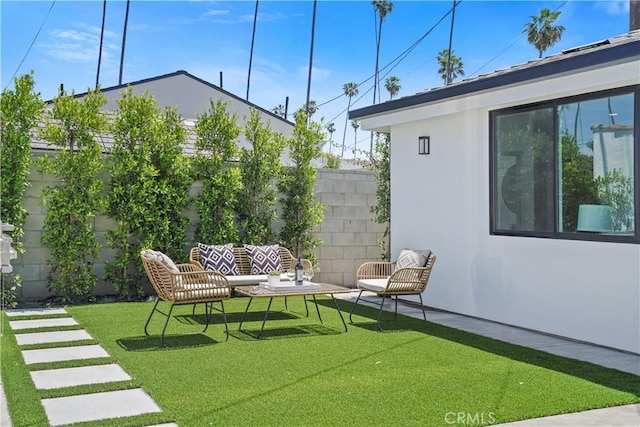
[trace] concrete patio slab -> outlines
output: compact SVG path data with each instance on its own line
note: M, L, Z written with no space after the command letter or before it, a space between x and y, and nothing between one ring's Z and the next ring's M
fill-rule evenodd
M18 334L15 335L18 346L20 345L38 344L77 341L94 339L84 330L71 330L69 331L64 331L42 332Z
M109 364L105 365L101 365L45 370L35 371L29 372L37 389L52 389L89 384L96 384L113 382L130 380L132 378L117 364Z
M87 345L85 346L75 346L45 349L23 350L22 354L26 364L45 363L62 361L88 359L107 357L110 355L99 345Z
M499 424L503 427L597 427L603 426L630 427L636 427L640 425L640 404L635 404L616 407L592 410L581 412L520 421L511 423Z
M67 326L71 326L78 325L77 321L70 317L66 318L50 318L27 320L21 320L9 321L10 328L14 330L19 330L37 328L56 327Z
M51 426L56 426L74 423L139 415L143 414L161 412L161 410L151 397L143 389L133 389L78 395L47 399L43 399L42 403Z
M18 309L4 310L8 317L29 316L42 316L64 314L68 314L64 308L32 308L28 309Z

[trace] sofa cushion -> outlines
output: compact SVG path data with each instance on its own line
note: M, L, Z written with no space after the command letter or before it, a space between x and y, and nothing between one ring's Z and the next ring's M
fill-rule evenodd
M388 281L388 277L383 279L364 279L358 280L357 284L359 288L370 291L375 292L382 292L386 289Z
M262 282L267 282L268 278L268 275L245 275L231 276L227 276L227 281L230 287L249 285L256 285Z
M198 242L203 269L216 271L224 275L240 275L233 251L233 244L221 245L206 245Z
M401 268L412 267L425 267L429 256L430 256L431 252L430 250L419 250L403 249L400 253L396 262L396 270Z
M251 269L250 273L253 275L266 274L274 270L282 270L281 258L280 257L279 245L275 244L275 245L260 246L248 245L244 245L244 247L248 257Z
M226 287L214 287L210 284L186 284L178 287L175 292L175 299L178 301L188 300L198 298L226 298L230 297L230 288Z

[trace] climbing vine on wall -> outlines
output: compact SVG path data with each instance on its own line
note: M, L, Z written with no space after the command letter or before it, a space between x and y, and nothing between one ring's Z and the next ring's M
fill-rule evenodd
M281 216L284 224L280 234L282 243L293 250L294 254L308 258L316 258L311 251L322 242L311 234L314 227L322 223L323 217L323 206L315 197L314 193L317 172L311 161L320 157L324 132L321 124L314 122L307 123L307 117L305 113L297 114L292 136L287 142L289 149L289 155L292 165L283 169L278 185L278 189L282 195L281 202L282 211Z
M202 182L202 188L195 201L198 217L195 234L197 240L209 244L223 244L230 243L239 244L239 234L235 219L236 207L241 186L240 171L237 167L231 166L230 162L237 160L238 152L238 137L241 131L237 124L237 118L235 114L231 115L227 110L227 105L219 101L215 103L211 101L210 107L206 112L199 116L195 128L197 138L195 143L197 151L195 162L196 178Z
M45 114L45 127L41 135L56 151L52 157L47 156L41 157L41 169L60 181L59 185L44 187L42 192L43 202L47 209L41 242L52 251L48 261L51 268L48 278L48 288L66 301L80 301L92 299L97 277L92 264L98 256L98 244L93 221L103 208L103 184L99 176L104 161L101 146L95 139L107 128L107 117L99 111L107 99L99 92L91 91L84 98L62 95L54 100L52 109Z
M117 103L119 107L114 118L113 129L114 144L110 154L109 170L110 174L107 213L117 224L107 235L107 240L115 252L113 261L107 264L106 277L115 287L122 299L138 299L146 293L142 283L145 277L139 254L141 249L153 248L164 252L178 261L183 260L188 220L183 214L189 203L188 191L192 181L189 159L182 153L182 146L185 142L186 134L181 118L174 108L159 109L154 98L146 93L139 95L129 89L122 92Z
M281 162L280 157L284 147L284 137L271 129L268 122L265 126L261 120L260 113L254 108L245 124L245 138L250 147L242 147L239 162L241 174L242 190L239 198L238 213L241 241L248 244L260 244L273 243L277 237L272 226L277 214L275 208L277 198L274 187L281 169Z
M12 246L20 253L25 253L23 240L24 234L24 226L28 215L23 203L24 193L29 184L27 177L31 163L30 152L31 134L42 114L43 103L38 94L34 92L35 81L31 72L14 79L14 90L5 88L2 92L0 100L0 218L2 222L14 225L14 231L10 233L13 240ZM18 274L7 274L1 294L0 306L17 304L15 292L22 283Z

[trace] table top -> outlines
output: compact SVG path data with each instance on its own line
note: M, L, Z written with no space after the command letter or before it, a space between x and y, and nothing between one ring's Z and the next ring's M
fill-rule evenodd
M327 294L344 293L351 292L352 289L341 286L325 283L313 283L321 286L318 288L310 289L292 290L282 291L276 290L272 290L260 285L238 286L234 287L234 290L243 295L251 297L270 297L304 295Z

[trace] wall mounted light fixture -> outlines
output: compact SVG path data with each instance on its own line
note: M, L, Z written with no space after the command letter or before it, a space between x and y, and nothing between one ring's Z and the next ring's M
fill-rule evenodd
M426 155L430 154L430 137L428 136L419 136L418 139L418 154L422 155Z

